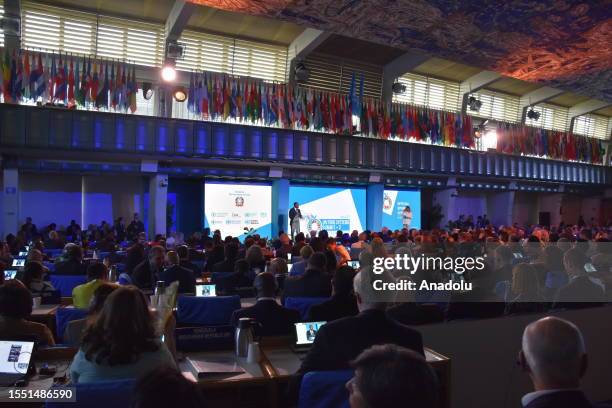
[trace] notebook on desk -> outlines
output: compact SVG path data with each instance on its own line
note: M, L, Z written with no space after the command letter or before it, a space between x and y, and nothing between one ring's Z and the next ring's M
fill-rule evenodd
M186 357L186 361L190 369L196 378L201 379L210 376L229 374L240 374L246 372L236 361L234 357L211 356L209 357L204 357L200 358L194 357Z

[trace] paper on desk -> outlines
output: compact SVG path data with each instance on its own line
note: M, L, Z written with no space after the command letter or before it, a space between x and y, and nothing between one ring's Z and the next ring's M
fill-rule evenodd
M199 358L187 357L186 360L190 368L197 378L200 378L211 375L226 374L238 374L246 372L236 361L234 357L210 356Z

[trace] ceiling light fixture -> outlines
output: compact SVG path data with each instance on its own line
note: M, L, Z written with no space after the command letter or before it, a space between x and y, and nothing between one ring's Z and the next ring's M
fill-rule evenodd
M149 82L143 82L142 85L142 90L143 98L146 100L150 100L153 95L153 93L152 84Z
M187 90L182 86L177 86L173 91L173 95L174 99L178 102L184 102L187 98Z

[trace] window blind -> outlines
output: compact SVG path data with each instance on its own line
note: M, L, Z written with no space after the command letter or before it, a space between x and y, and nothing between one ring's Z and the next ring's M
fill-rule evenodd
M177 69L182 70L188 70L220 72L263 79L268 81L285 82L285 77L287 57L287 47L277 45L261 43L206 33L190 31L184 31L178 42L185 46L183 59L177 61Z
M574 119L574 126L571 132L578 134L601 139L608 139L610 134L611 129L608 129L609 118L600 115L590 114L586 115L579 116Z
M3 47L4 45L4 36L3 31L0 27L0 47ZM3 18L4 14L3 2L4 1L0 0L0 19Z
M430 107L436 109L454 111L460 110L460 85L458 82L446 81L412 73L408 73L398 78L398 81L406 86L406 92L393 96L393 101L397 102Z
M482 105L479 111L474 111L467 107L467 113L473 116L497 120L507 122L519 122L521 118L521 113L519 108L520 98L515 96L486 90L483 90L470 94L481 101Z
M533 110L540 113L540 118L537 120L526 118L525 124L536 127L553 130L566 131L568 127L568 108L545 104L541 104L533 107Z

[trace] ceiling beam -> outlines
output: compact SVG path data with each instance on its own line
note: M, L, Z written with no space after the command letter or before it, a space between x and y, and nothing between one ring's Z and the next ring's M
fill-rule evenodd
M519 104L519 109L521 113L521 122L524 123L526 119L526 116L528 108L537 104L545 102L565 92L562 90L546 86L544 86L521 96Z
M329 37L331 33L311 28L306 28L299 36L294 39L292 43L288 46L287 79L290 83L294 83L294 70L296 62L302 60L311 53Z
M408 52L387 63L383 68L382 97L382 101L385 103L391 103L393 95L392 86L396 79L402 75L414 69L426 61L430 59L430 56Z
M462 96L462 100L461 113L465 114L467 110L467 104L470 94L479 90L496 81L502 77L502 75L496 72L490 71L482 71L461 82L460 87L460 95Z
M178 40L182 32L186 26L196 6L196 4L188 2L184 0L175 0L172 8L170 11L165 24L165 35L166 43L169 41L174 41Z
M5 0L3 5L4 9L4 19L8 19L15 20L19 22L19 33L13 33L8 30L4 29L4 43L7 49L15 49L19 50L21 47L21 41L20 34L22 30L21 23L21 0Z

